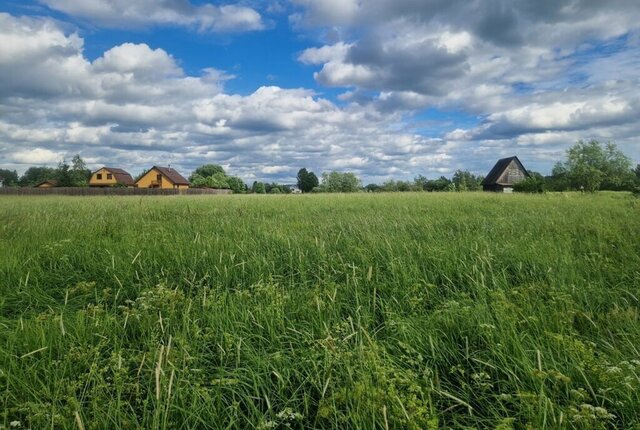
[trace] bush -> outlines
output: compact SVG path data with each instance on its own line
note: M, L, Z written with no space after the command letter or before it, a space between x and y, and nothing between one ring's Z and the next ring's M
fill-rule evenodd
M532 176L521 181L517 183L513 186L514 191L518 192L531 193L543 193L545 190L545 184L544 179L537 177Z

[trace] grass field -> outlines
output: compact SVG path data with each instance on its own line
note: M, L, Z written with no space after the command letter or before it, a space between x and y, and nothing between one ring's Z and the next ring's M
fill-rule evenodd
M138 197L1 197L0 206L0 428L139 429L237 428L434 429L438 428L559 429L640 428L640 200L625 194L511 195L410 193L373 195Z

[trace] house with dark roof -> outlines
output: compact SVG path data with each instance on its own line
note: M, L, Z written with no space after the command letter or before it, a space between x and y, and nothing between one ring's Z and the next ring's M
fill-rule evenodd
M502 192L508 193L513 191L513 185L526 178L531 177L516 155L512 157L504 158L499 160L487 175L482 182L483 191Z
M170 167L165 167L155 166L142 175L135 184L136 187L141 188L179 189L189 188L190 184L188 180L181 175L178 171Z
M123 169L108 167L104 167L93 172L89 181L89 187L110 187L119 186L132 187L135 183L131 175Z

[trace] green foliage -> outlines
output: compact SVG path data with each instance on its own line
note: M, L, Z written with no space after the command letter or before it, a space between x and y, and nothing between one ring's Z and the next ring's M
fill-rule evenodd
M632 181L631 162L629 158L617 148L616 144L610 143L603 146L596 139L588 142L580 141L567 150L567 160L562 164L557 164L553 174L564 180L568 186L574 189L592 192L602 189L629 189Z
M539 175L533 175L520 181L513 186L514 191L518 192L529 193L543 193L545 190L545 181L543 177Z
M397 180L399 181L393 180L388 180L379 187L377 191L394 192L421 191L421 188L414 182L405 181Z
M14 186L18 185L19 179L17 172L15 170L13 171L6 169L0 169L0 178L3 182L3 186L8 186L6 187Z
M433 180L427 180L423 182L423 189L430 192L437 191L449 191L452 185L452 181L442 175L440 178ZM454 192L455 190L455 184L454 186Z
M247 189L247 187L244 181L240 178L236 176L227 176L227 181L228 187L234 192L232 193L239 194L246 193Z
M216 173L210 176L202 176L198 174L193 174L190 178L191 186L198 188L230 189L230 187L227 176L222 173Z
M322 184L319 186L317 191L323 192L336 193L336 192L347 193L356 192L360 190L361 184L360 180L353 172L342 172L332 171L322 173Z
M226 173L222 167L223 166L212 164L206 164L195 169L189 179L190 183L191 182L198 177L202 177L205 178L214 176L218 175L218 177L222 176L222 177L226 176Z
M29 167L21 177L19 183L20 186L27 187L35 186L36 185L47 180L55 179L57 175L57 170L53 168L45 167Z
M317 177L314 173L309 171L305 167L299 170L297 177L297 185L300 190L304 193L310 192L319 185L319 181Z
M468 171L456 170L453 175L452 180L456 187L456 191L482 191L482 184L483 177L474 175Z
M265 184L261 182L255 181L254 182L252 186L252 192L258 194L266 194L266 191Z
M208 164L195 169L189 179L192 187L198 188L231 189L236 194L241 194L247 192L247 187L243 180L236 176L228 176L220 165Z
M626 193L515 195L444 193L438 195L419 193L376 194L337 195L203 198L199 197L0 197L0 428L34 428L138 429L209 428L380 429L632 429L640 427L640 293L640 241L640 202Z

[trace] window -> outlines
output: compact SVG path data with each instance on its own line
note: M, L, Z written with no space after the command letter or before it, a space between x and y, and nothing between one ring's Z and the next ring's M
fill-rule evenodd
M102 180L102 174L97 174L96 177L97 180Z
M113 179L113 175L109 173L107 175L107 179L109 180Z
M162 175L160 174L158 174L156 179L158 180L156 181L162 181Z

